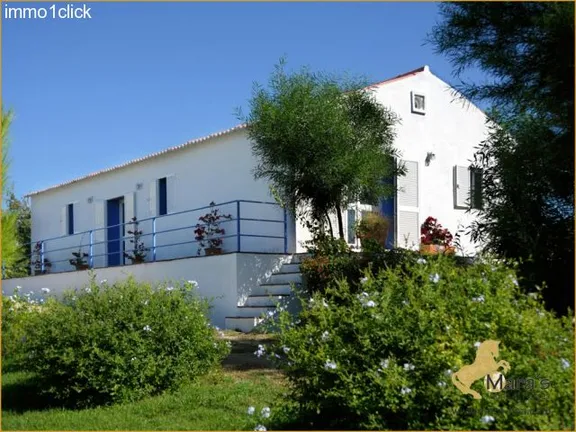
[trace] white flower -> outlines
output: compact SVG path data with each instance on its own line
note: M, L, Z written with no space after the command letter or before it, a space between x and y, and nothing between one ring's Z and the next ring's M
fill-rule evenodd
M403 305L407 305L410 303L406 300L403 300L402 303Z
M101 284L107 283L107 279L104 279L100 281L100 285Z
M419 258L417 261L418 264L426 264L426 260L423 258Z
M438 283L438 282L440 278L439 274L437 273L433 274L435 275L430 275L430 281L432 281L434 283Z
M23 288L21 286L17 285L15 290L16 292L21 290Z
M451 327L450 325L446 325L445 328L446 331L449 331Z
M321 337L322 340L324 341L328 339L329 337L329 333L328 331L324 331Z
M370 300L363 305L366 307L375 307L376 305L376 303L374 301Z
M266 427L262 425L257 425L254 430L255 431L267 431Z
M440 381L436 384L441 387L445 387L446 385L447 384L443 381Z
M261 411L261 416L264 418L269 418L270 416L270 408L268 407L264 407Z
M565 370L566 369L570 367L570 362L567 360L563 358L561 360L562 366Z
M412 390L411 389L407 387L403 387L401 390L401 394L407 394L411 393Z
M230 348L232 347L232 345L231 341L227 341L226 344L227 347Z
M50 289L46 287L42 288L41 289L42 293L45 293L46 294L50 292Z
M474 342L474 347L478 349L480 347L481 343L479 341L475 343Z
M260 358L261 357L265 354L265 348L262 344L258 345L258 350L254 352L255 355Z
M472 301L476 302L480 302L483 303L485 301L485 297L482 295L480 295L480 296L472 298Z
M388 368L389 364L389 359L384 359L386 360L382 360L380 363L381 368L384 369Z
M335 369L337 368L337 364L333 361L329 360L327 360L324 367L326 368L324 369Z
M495 421L495 418L493 416L485 415L480 420L481 422L486 424L491 423Z
M283 350L286 355L290 350L290 349L289 347L283 346Z
M445 371L445 373L448 377L449 376L451 375L453 371L450 369L449 369Z
M329 306L327 302L326 303L325 299L322 299L322 303L324 307L328 308Z
M143 302L143 305L146 305L144 306L148 305L149 301L150 300L146 300Z
M197 281L191 280L186 281L195 288L198 288L198 284L199 285Z
M85 292L90 293L91 293L91 288L90 287L86 287L85 290Z
M368 298L369 296L370 295L366 292L362 292L359 297L361 296L362 297Z
M132 357L131 360L131 361L135 361L136 359L136 357Z
M247 411L248 415L253 415L255 411L255 407L251 406L249 406Z
M151 331L151 327L148 325L147 325L143 327L143 330L149 332Z
M519 285L517 279L512 275L510 275L510 279L511 278L513 284L517 286Z
M274 311L268 311L268 313L267 313L269 317L272 317L274 315Z
M409 363L405 363L404 366L403 364L404 370L409 371L414 370L415 366L414 365Z
M531 293L529 293L528 296L534 299L537 299L538 295L537 293L533 292Z
M170 286L165 288L167 289L165 290L169 291L173 291L174 289L174 287L172 286Z
M368 279L367 277L363 277L362 279L361 277L361 281L360 279L361 284L365 284L368 280Z

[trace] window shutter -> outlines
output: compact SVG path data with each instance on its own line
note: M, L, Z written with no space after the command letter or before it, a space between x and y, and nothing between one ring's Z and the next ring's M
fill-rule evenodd
M60 227L61 235L66 235L68 234L68 230L67 217L68 206L65 206L61 208L60 225Z
M418 212L406 211L398 211L398 219L397 223L398 225L397 246L410 248L414 245L419 247L420 237L420 227L418 222L419 214Z
M166 177L166 192L167 212L168 214L173 213L177 211L175 199L176 176L171 175Z
M414 161L404 161L406 169L406 174L403 176L398 176L397 182L398 188L398 206L414 207L418 207L418 162Z
M94 266L97 267L103 267L105 264L105 256L106 246L104 242L106 238L105 226L106 222L105 205L105 201L101 200L94 200L94 217L95 219L93 237L93 242Z
M151 217L153 217L157 215L158 202L157 201L157 192L158 184L157 180L155 180L150 183L149 204L149 212Z
M459 166L454 166L454 204L456 208L469 208L470 190L470 171L469 167Z
M135 196L134 192L130 192L132 193L125 194L124 197L124 222L127 223L131 222L132 218L136 216L135 203ZM126 227L129 228L129 226Z

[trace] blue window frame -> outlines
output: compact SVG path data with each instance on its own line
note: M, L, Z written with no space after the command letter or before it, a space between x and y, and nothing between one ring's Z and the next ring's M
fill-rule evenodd
M162 178L158 180L158 189L159 211L159 215L166 215L167 213L167 180L166 178Z
M68 204L67 213L67 227L68 235L73 235L74 233L74 205L72 204Z

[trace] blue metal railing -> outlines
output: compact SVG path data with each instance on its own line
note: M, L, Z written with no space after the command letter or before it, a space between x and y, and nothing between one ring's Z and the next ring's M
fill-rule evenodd
M276 250L280 253L288 253L288 219L287 212L274 202L246 200L236 200L177 212L164 215L145 218L90 230L68 235L39 240L32 242L32 273L45 273L49 265L52 272L70 271L76 267L69 262L73 259L72 252L78 251L83 255L88 248L88 268L98 268L124 264L124 253L134 249L120 246L119 251L109 252L106 246L112 242L117 242L122 245L134 239L133 235L119 235L111 239L106 237L109 229L136 226L140 229L149 222L151 232L141 234L139 239L143 242L147 255L150 251L151 257L145 262L153 262L169 259L184 258L199 255L200 248L196 254L190 254L187 248L174 256L160 258L158 252L164 248L198 244L193 231L198 226L207 226L196 218L193 223L176 224L168 221L179 216L214 208L221 210L227 206L234 208L236 214L218 222L222 227L235 226L236 232L231 234L227 232L210 238L222 240L223 253L238 252L268 252ZM261 244L247 248L241 239L268 239L272 242L282 240L282 247L273 248L269 242L266 248ZM190 240L171 242L160 244L162 238L184 230L192 230ZM251 215L244 209L241 214L242 206L258 206L255 216L264 215L260 217L241 217L245 214ZM282 211L282 218L266 217L266 211L263 207L270 208L277 214ZM47 243L67 243L64 247L47 248ZM120 255L119 263L109 264L110 256ZM71 239L78 238L80 236L80 244L69 246ZM63 259L56 259L65 251L70 251L69 257ZM278 229L266 230L266 227L282 225L282 230ZM250 222L256 225L252 231L245 229ZM59 263L68 263L64 266L60 265L61 269L57 271L54 266ZM160 230L158 225L164 223L169 226ZM102 241L94 241L97 235L103 237ZM88 235L88 244L83 245L83 240ZM225 239L235 239L235 242L226 243ZM99 258L105 262L101 265L96 264ZM104 249L104 253L98 253L97 249ZM150 239L146 243L143 239Z

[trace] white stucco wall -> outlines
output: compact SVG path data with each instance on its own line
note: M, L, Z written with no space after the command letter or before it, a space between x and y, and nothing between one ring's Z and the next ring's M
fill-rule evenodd
M131 274L136 280L153 283L160 283L166 281L181 281L194 280L199 283L198 295L212 299L210 317L212 324L224 328L226 316L238 316L237 306L243 305L246 299L259 284L266 281L274 270L278 270L289 258L285 255L269 254L233 254L209 257L200 257L119 267L96 269L95 273L97 282L106 279L109 284L126 278ZM33 298L38 298L42 288L50 288L50 295L60 296L65 290L85 287L89 281L89 271L74 271L23 278L2 280L2 290L4 295L11 295L17 286L21 287L20 294L33 293Z
M94 229L97 225L97 203L129 194L134 194L136 217L140 220L150 217L150 184L160 178L173 176L168 194L168 212L173 213L206 206L212 201L220 203L236 200L249 200L273 202L266 182L254 180L252 172L255 162L244 130L240 130L135 164L32 196L32 241L62 236L61 215L63 207L74 202L75 233ZM283 220L283 213L279 207L241 203L241 218L249 218ZM197 224L199 216L206 214L207 210L164 217L157 220L157 231ZM283 252L283 240L242 237L242 251ZM254 234L284 236L284 226L280 223L242 221L241 234ZM198 245L188 244L157 249L157 259L167 259L195 254ZM89 235L75 235L48 242L45 247L52 250L84 244L84 251L88 253ZM157 235L157 246L194 240L193 228ZM72 269L67 260L71 258L73 250L46 253L53 264L52 272ZM289 252L293 251L295 242L293 222L289 221L288 234ZM221 224L228 235L237 233L236 221ZM237 238L225 239L224 250L236 251ZM236 216L236 203L220 207L221 212ZM147 234L152 232L152 221L142 221L139 228ZM94 255L105 254L104 244L94 247ZM95 259L96 267L105 265L104 257ZM145 236L143 240L148 247L152 244L151 236ZM142 184L142 188L137 191L137 184ZM61 263L53 263L58 260L66 260ZM87 202L92 196L92 203Z

